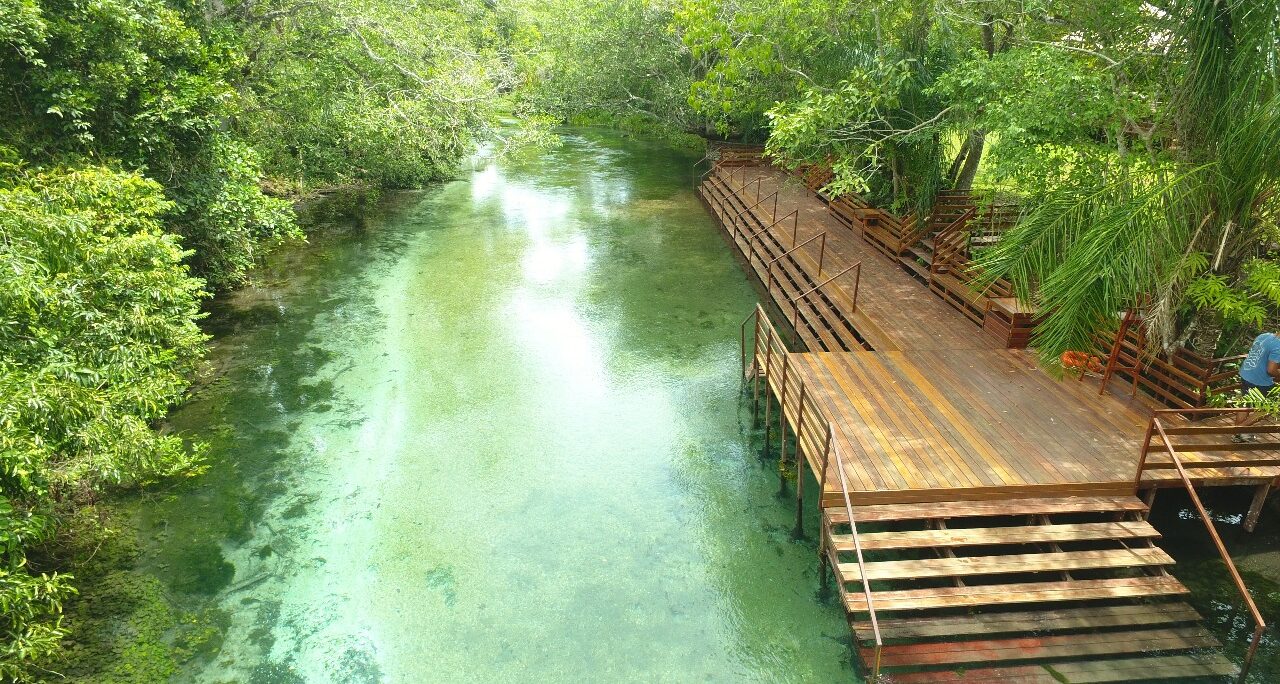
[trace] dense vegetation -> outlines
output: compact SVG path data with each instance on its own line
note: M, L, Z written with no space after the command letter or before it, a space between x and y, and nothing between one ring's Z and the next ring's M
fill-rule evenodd
M73 626L62 623L62 605L75 596L77 549L96 549L93 539L108 533L99 502L111 492L198 471L201 448L155 429L169 407L182 398L200 361L205 338L197 326L202 298L240 282L265 249L297 234L290 198L334 186L409 187L448 176L494 121L512 70L501 51L504 22L492 6L481 2L354 0L250 0L222 2L184 0L0 1L0 680L42 679Z
M59 615L75 590L76 550L104 530L99 503L106 494L199 470L200 448L157 430L158 422L187 389L206 342L197 325L202 298L240 283L265 249L299 234L290 200L335 187L412 187L450 176L478 141L505 135L495 125L502 114L610 124L661 135L699 134L763 142L782 164L831 163L837 185L899 212L927 213L938 189L955 188L1014 200L1024 209L1021 222L981 259L990 277L1005 276L1049 314L1035 341L1048 358L1085 345L1090 334L1128 306L1145 306L1160 345L1185 344L1212 356L1276 317L1280 304L1280 265L1275 260L1280 154L1280 0L1264 0L365 0L0 0L0 611L0 679L41 679L70 629Z

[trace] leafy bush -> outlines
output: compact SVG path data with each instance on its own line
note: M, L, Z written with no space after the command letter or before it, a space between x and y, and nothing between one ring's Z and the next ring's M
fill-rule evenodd
M150 427L184 392L207 339L196 326L203 282L189 275L177 236L162 231L161 218L172 210L159 185L137 175L99 167L63 168L27 173L11 164L0 168L10 180L0 187L0 605L0 679L22 679L30 666L54 652L62 633L58 614L71 589L65 576L36 565L27 550L55 540L61 515L93 501L108 488L129 487L198 470L199 450L187 447L179 437L158 433Z

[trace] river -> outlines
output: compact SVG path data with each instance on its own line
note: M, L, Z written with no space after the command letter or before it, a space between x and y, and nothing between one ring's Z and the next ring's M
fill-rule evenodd
M208 444L210 470L176 491L137 507L144 565L179 603L217 607L217 649L191 663L181 678L197 682L702 681L851 681L849 633L836 604L818 599L815 545L790 539L790 507L776 498L776 465L760 460L740 393L738 326L756 302L753 291L690 188L696 155L606 132L575 131L557 148L520 158L480 162L460 179L420 192L394 194L354 212L314 212L311 244L283 249L255 276L254 284L217 304L210 319L215 376L172 416L171 426Z

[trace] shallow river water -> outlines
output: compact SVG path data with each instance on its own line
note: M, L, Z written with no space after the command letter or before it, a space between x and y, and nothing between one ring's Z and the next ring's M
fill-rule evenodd
M738 326L754 305L754 293L691 190L693 155L599 131L567 133L562 146L522 160L480 163L461 179L423 192L392 195L348 218L317 216L313 244L284 250L257 276L256 285L219 304L210 319L217 376L172 418L174 427L210 444L210 472L140 510L145 565L182 601L213 603L228 617L220 649L185 675L200 682L697 681L851 681L849 634L836 605L818 600L814 546L790 540L790 508L776 498L777 472L755 454L747 409L740 402Z

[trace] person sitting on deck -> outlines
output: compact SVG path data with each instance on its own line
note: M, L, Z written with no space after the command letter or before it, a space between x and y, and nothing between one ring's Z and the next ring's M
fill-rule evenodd
M1274 388L1276 378L1280 378L1280 337L1273 333L1268 332L1260 335L1255 339L1248 354L1241 364L1239 371L1242 397L1247 396L1251 389L1258 389L1264 396ZM1253 411L1243 411L1236 415L1236 425L1241 426L1251 424ZM1236 442L1256 441L1253 435L1237 434L1232 439Z

